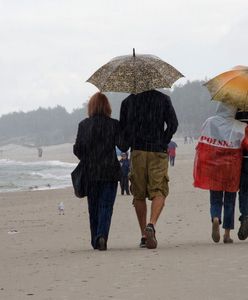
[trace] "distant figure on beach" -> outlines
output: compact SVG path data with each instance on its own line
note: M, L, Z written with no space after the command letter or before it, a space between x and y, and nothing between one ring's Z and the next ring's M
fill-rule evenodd
M240 181L239 200L239 206L240 214L241 214L239 218L240 223L240 227L238 233L238 239L243 240L247 239L248 235L248 150L244 148L243 153L243 157L242 164ZM236 114L236 119L247 124L248 124L248 111L238 111Z
M194 143L194 141L193 136L189 136L189 141L190 145L192 143Z
M187 144L188 142L188 137L186 136L184 136L184 144Z
M169 96L155 90L151 90L137 94L132 94L122 101L120 115L120 125L123 133L131 148L131 165L130 176L131 186L130 188L133 195L133 204L135 208L141 232L141 236L140 247L146 247L149 249L153 249L157 247L157 242L155 234L155 226L164 206L165 200L169 192L168 185L168 162L167 147L177 129L178 123L176 115ZM152 201L150 218L147 225L147 209L146 198ZM166 130L164 129L166 123Z
M174 141L170 141L169 145L168 143L168 147L167 151L169 156L170 166L174 166L175 164L176 152L176 148L178 147L176 143Z
M234 119L237 109L230 105L219 102L215 116L208 118L203 125L196 151L194 165L194 186L200 188L210 190L210 208L212 224L212 240L217 243L220 241L220 231L219 226L222 222L222 209L224 204L224 212L223 227L225 231L223 238L223 243L234 243L230 236L230 232L234 227L234 217L236 193L239 189L242 158L242 148L248 149L248 131L245 124Z
M42 157L43 151L41 147L39 147L37 148L38 152L38 157Z
M129 188L129 179L128 177L130 169L130 165L128 157L128 153L125 152L121 154L120 164L121 168L121 178L120 182L121 190L121 195L125 195L124 194L125 191L127 195L130 195Z
M72 151L81 161L84 157L87 173L85 175L88 183L87 194L91 236L91 244L94 249L107 250L107 245L112 216L113 208L117 192L118 182L121 178L121 168L116 153L116 146L125 153L129 148L125 146L120 137L119 122L111 117L111 108L108 99L104 94L98 92L90 98L88 105L88 117L79 123L76 141Z
M59 215L63 214L64 215L65 214L64 209L65 211L65 207L63 202L60 202L58 206Z

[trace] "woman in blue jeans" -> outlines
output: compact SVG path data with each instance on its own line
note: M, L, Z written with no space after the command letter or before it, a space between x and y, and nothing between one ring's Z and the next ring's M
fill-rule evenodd
M116 146L123 151L127 151L127 148L122 141L120 136L119 123L117 120L111 118L111 108L107 97L103 94L99 92L91 97L88 104L88 117L79 123L76 141L73 150L74 154L81 160L83 160L87 171L85 175L88 183L87 188L88 207L91 233L91 244L94 249L107 250L107 244L116 194L118 183L121 177L120 165L115 150Z
M235 228L234 227L235 199L236 201L236 192L232 192L214 191L210 190L210 211L213 227L212 238L215 242L219 242L220 238L219 230L219 226L222 222L222 208L224 205L223 227L225 231L224 233L223 242L226 243L233 243L233 241L230 237L230 231Z

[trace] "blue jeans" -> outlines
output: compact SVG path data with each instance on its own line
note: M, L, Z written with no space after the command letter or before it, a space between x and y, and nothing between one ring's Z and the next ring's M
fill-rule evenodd
M175 156L169 156L170 164L170 166L174 166L175 164Z
M241 221L246 217L248 216L248 158L244 158L243 160L241 174L240 182L239 201L239 205L240 215L241 213L239 220Z
M98 181L89 183L88 194L88 206L89 216L91 235L91 246L96 250L98 239L103 236L107 243L110 228L113 209L114 204L116 196L118 182L109 182Z
M219 220L221 225L222 216L221 218L222 212L222 208L224 204L224 213L223 228L226 229L234 229L234 218L235 208L236 192L213 191L212 191L210 191L210 210L212 221L216 216Z

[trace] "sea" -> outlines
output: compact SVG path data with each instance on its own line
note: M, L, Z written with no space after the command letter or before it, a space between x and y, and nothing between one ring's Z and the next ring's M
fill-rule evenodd
M71 173L76 166L76 163L69 163L53 160L49 161L26 162L4 159L0 159L0 193L4 192L25 191L45 190L50 189L56 189L68 187L72 185L71 180Z

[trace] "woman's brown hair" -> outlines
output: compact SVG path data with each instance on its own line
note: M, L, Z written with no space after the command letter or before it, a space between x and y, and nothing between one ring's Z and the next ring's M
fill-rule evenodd
M110 117L112 112L110 104L107 97L103 94L99 92L96 92L90 99L88 105L88 113L89 117L100 114L103 115Z

